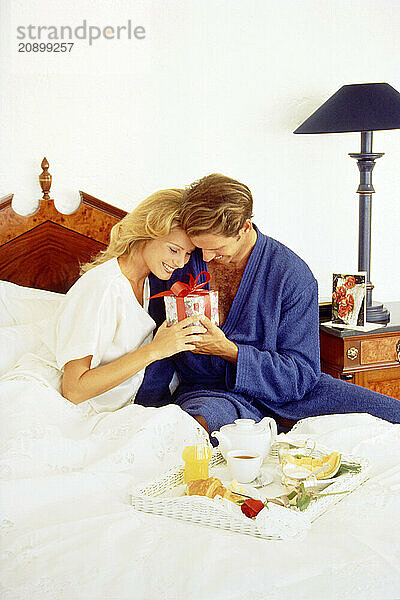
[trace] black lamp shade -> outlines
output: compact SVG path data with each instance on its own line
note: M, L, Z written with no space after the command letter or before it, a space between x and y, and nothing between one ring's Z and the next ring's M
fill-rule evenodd
M400 127L400 93L387 83L366 83L358 84L344 85L318 109L301 125L293 132L297 134L305 134L347 132L355 132L396 129Z

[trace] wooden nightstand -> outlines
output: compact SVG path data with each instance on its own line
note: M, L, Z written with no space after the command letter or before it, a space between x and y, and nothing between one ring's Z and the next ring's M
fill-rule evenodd
M370 332L363 332L351 330L341 330L320 324L320 342L321 370L335 377L350 381L356 384L387 395L400 399L400 302L385 303L391 314L391 319L388 324Z

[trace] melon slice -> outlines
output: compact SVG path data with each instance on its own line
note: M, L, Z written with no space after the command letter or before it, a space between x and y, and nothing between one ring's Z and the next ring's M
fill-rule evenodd
M341 463L341 455L337 452L332 452L331 454L323 457L323 465L328 467L315 476L316 478L321 480L331 478L335 476L339 470Z
M313 473L318 471L323 467L327 467L320 472L316 474L316 479L327 479L333 477L339 470L341 463L341 455L337 452L332 452L331 454L318 458L296 454L297 455L285 455L284 457L285 461L306 469Z

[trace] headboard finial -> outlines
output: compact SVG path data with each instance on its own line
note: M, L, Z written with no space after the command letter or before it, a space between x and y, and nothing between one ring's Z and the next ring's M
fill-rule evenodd
M39 176L39 181L43 194L43 200L50 200L50 196L49 193L52 181L52 175L48 172L49 164L45 156L41 162L42 172Z

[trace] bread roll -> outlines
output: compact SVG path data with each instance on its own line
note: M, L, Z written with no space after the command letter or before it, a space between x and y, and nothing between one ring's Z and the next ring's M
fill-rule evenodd
M187 484L187 494L192 495L207 496L205 497L213 498L218 495L231 501L237 503L237 500L240 500L240 497L233 494L223 486L221 481L217 478L211 477L207 479L201 479L192 481Z

